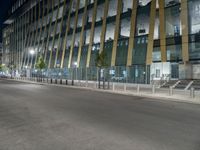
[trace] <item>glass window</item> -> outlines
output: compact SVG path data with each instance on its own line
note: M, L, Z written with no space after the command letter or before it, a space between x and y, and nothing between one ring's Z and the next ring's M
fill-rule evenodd
M166 37L179 36L181 35L181 30L182 32L180 24L180 5L176 5L176 6L165 8L165 19L166 33Z
M188 16L189 22L189 33L192 34L199 33L200 31L200 1L198 0L189 0L188 3L188 8L189 18Z

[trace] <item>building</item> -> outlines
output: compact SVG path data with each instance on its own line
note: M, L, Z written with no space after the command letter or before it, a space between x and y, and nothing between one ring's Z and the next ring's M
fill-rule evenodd
M5 20L6 27L3 31L3 46L5 54L4 57L5 64L15 65L17 69L35 68L36 61L40 55L43 57L51 73L58 69L65 76L70 76L70 70L76 69L79 79L85 79L86 73L89 79L95 79L96 71L96 56L103 51L105 54L105 59L109 76L113 79L118 80L126 80L129 82L148 83L152 80L157 80L169 78L172 79L200 79L200 73L200 1L198 0L17 0L10 10L7 20Z
M0 64L2 64L2 56L3 50L2 43L0 43Z

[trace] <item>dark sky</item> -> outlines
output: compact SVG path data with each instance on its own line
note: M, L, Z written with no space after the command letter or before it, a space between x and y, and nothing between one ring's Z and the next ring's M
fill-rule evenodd
M2 33L3 23L5 16L6 15L9 8L11 7L12 3L13 3L17 0L0 0L0 43L2 40Z

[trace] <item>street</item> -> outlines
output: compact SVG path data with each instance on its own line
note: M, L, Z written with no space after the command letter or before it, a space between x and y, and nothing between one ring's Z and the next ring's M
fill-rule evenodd
M200 105L181 103L164 100L159 100L148 98L129 96L99 92L90 90L41 85L31 84L8 80L0 79L0 150L200 150Z

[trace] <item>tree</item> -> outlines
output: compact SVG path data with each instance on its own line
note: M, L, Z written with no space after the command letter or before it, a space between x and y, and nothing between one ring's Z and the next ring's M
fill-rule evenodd
M8 68L3 64L0 64L0 72L4 72L4 74L7 70L8 72Z
M36 64L36 68L40 70L42 70L46 68L46 65L42 56L40 56Z
M102 53L97 53L96 60L95 59L96 66L100 68L103 67L107 67L108 65L106 61L106 55L105 51L100 52Z
M106 55L105 51L101 51L103 52L97 54L96 58L95 63L98 68L98 75L99 89L100 87L101 73L102 67L106 68L108 65L106 61ZM105 88L105 77L103 76L103 88ZM103 71L103 75L104 75L104 69Z
M46 62L45 64L44 60L42 56L40 56L37 61L36 65L36 69L39 69L39 71L41 74L40 75L42 81L42 72L44 68L45 70L46 66Z
M0 72L3 72L3 66L4 65L0 64Z

